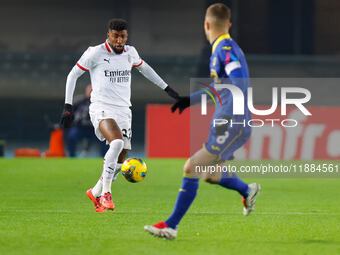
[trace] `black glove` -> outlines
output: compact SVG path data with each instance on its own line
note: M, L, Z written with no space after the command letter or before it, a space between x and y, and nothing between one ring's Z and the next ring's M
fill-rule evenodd
M167 86L164 90L169 96L177 100L181 98L180 97L178 93L169 86Z
M184 110L185 109L190 106L190 97L188 96L186 97L180 97L178 98L176 103L171 107L171 111L174 113L177 109L178 108L179 110L180 115Z
M64 110L62 114L62 116L60 122L61 127L66 128L70 128L73 120L74 120L74 116L71 104L65 104L64 106Z

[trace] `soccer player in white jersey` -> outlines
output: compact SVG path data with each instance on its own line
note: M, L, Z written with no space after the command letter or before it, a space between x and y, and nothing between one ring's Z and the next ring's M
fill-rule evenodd
M106 212L106 209L113 210L114 206L111 193L111 183L116 179L128 150L131 150L131 111L129 107L131 106L130 98L131 88L131 71L132 67L136 67L145 77L165 91L171 97L175 99L179 98L178 93L168 86L147 63L140 58L135 48L125 44L128 38L127 25L127 21L120 19L113 19L108 22L107 40L104 43L87 49L68 75L66 85L65 105L61 120L61 125L65 128L70 128L73 118L72 103L73 95L77 79L85 72L89 70L93 90L91 94L91 104L89 108L89 112L96 136L102 141L106 140L110 147L105 155L102 174L95 186L87 191L87 195L94 203L96 212Z

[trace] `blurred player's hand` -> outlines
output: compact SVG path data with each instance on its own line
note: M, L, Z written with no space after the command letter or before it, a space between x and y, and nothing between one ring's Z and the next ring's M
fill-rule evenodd
M60 123L61 127L66 128L70 128L74 119L73 108L72 110L72 105L68 104L65 104Z
M190 106L190 97L186 96L188 97L180 97L178 98L176 103L171 107L171 111L174 113L178 108L179 110L180 115L184 110L185 109Z
M180 97L178 93L169 86L167 86L164 90L169 96L177 100L181 98Z

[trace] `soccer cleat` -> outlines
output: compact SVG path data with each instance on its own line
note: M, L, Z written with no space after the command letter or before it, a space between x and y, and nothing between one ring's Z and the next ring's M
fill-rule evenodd
M95 198L92 193L92 189L88 189L90 190L87 190L86 194L93 203L94 203L96 213L97 212L106 212L106 209L101 206L99 202L99 198Z
M163 221L151 226L153 225L148 225L144 226L144 230L155 236L171 240L177 237L177 230L174 229L167 226L167 224Z
M261 186L260 185L256 183L253 183L248 185L250 191L249 192L248 198L242 197L243 204L244 206L243 211L243 215L246 216L250 215L253 210L255 210L256 197L258 196L261 190Z
M112 196L111 193L108 192L106 193L102 196L100 196L99 201L100 204L103 208L111 210L114 210L114 204L112 200Z

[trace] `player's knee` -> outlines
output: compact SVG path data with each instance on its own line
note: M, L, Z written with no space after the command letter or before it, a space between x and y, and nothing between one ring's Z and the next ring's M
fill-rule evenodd
M193 164L191 163L190 159L188 159L184 166L183 171L184 169L184 176L194 178L200 178L201 176L201 172L199 171L195 171L197 170Z
M190 157L186 162L183 169L184 171L184 175L194 177L196 177L196 174L194 170L193 171L193 166L191 162Z
M120 135L116 134L115 136L111 136L107 138L106 139L109 144L112 144L110 143L116 140L122 140L123 142L123 137Z
M184 166L183 170L185 175L190 175L191 170L190 167L190 159L188 159L184 165Z

